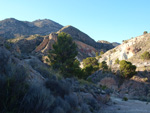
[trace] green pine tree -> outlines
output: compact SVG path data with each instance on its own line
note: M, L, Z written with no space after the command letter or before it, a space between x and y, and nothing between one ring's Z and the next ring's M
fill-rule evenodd
M56 41L53 45L53 51L52 49L49 53L49 56L48 56L50 60L51 64L54 69L59 69L62 74L66 76L69 76L74 73L74 67L75 57L76 57L78 53L77 50L77 46L73 41L73 40L70 35L63 32L61 32L60 34L59 32L57 39L57 43Z

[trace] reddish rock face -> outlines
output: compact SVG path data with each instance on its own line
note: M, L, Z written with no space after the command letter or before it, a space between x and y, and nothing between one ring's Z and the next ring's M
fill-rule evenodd
M42 50L47 44L49 42L49 38L47 37L45 37L41 44L34 50L37 52L38 52Z
M82 42L75 40L75 44L76 43L78 47L78 51L81 56L78 58L82 60L83 59L87 57L95 57L95 53L98 51L93 47L88 45Z
M78 59L82 61L82 59L86 58L87 57L94 57L96 52L98 51L93 47L82 42L75 40L74 41L77 45L79 54L78 57ZM41 52L46 54L48 51L48 50L53 49L53 46L52 46L57 40L57 38L58 34L54 33L52 33L48 36L50 37L45 37L43 41L35 50L37 52Z
M40 52L44 53L48 52L49 49L53 49L52 45L57 41L57 34L55 33L51 33L49 36L48 38L48 36L44 38L44 39L40 45L35 49L36 52Z

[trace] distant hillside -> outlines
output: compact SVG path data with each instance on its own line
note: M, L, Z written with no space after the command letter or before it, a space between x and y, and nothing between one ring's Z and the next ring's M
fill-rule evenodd
M121 44L117 42L112 42L111 44L115 47Z
M31 35L37 34L42 35L47 35L51 33L52 32L56 32L63 27L63 26L53 21L48 19L38 20L32 22L24 21L20 21L13 18L8 18L10 19L7 19L0 21L0 36L8 39L17 37L26 36L24 37Z
M104 60L108 62L106 63L113 66L113 63L114 65L116 59L118 58L120 60L128 60L130 61L138 67L142 67L147 66L149 67L150 65L149 61L141 59L141 54L142 54L146 51L150 52L150 33L146 33L148 34L144 34L128 40L124 40L122 44L108 51L101 56L103 57L99 59L99 63L100 62Z
M100 40L96 42L99 42L97 43L109 44L114 46L115 47L121 44L117 42L113 42L111 43L107 41L103 40Z

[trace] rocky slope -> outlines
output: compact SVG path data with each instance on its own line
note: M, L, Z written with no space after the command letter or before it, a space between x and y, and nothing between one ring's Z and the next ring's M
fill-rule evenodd
M0 112L10 112L14 113L18 112L31 113L35 112L38 113L80 113L99 113L102 105L108 102L110 97L106 90L103 90L99 87L95 85L82 80L78 80L73 78L63 78L61 75L50 69L51 68L39 60L36 56L29 54L25 56L21 52L17 57L14 50L12 50L13 46L11 44L9 49L4 46L8 43L4 39L0 39L0 94Z
M0 35L1 37L9 39L12 38L24 36L25 37L31 35L37 34L42 35L47 35L51 33L52 32L56 32L63 27L63 26L53 21L48 19L38 20L32 22L24 21L20 21L13 18L8 18L10 19L7 19L0 21Z
M103 60L107 62L107 64L112 66L113 68L116 59L118 58L120 60L128 60L130 61L138 67L150 66L148 65L150 65L148 61L143 61L141 58L141 54L145 52L146 51L150 52L150 43L149 45L150 38L150 34L148 33L128 40L122 41L124 42L120 45L108 51L104 54L103 53L102 58L99 59L99 62L103 61Z

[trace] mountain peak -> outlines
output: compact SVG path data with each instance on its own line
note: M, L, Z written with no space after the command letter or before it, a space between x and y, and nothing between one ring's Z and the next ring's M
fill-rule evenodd
M0 21L1 22L9 22L7 21L13 22L20 21L14 18L8 18Z

